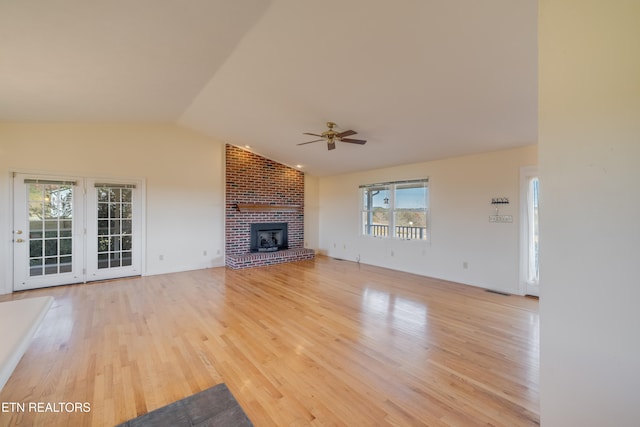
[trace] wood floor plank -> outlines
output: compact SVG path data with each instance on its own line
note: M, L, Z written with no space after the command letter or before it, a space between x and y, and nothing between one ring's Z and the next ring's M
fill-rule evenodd
M29 348L0 394L0 402L89 402L91 412L0 412L0 426L112 426L225 381L255 426L351 426L355 425L500 426L533 426L539 424L539 375L538 300L490 293L478 288L319 256L315 260L236 271L221 268L42 289L0 296L0 301L50 295L56 299Z

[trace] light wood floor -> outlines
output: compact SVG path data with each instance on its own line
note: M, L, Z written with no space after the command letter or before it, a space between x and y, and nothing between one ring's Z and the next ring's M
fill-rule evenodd
M21 402L89 402L91 412L53 413L0 412L0 425L112 426L225 381L255 426L361 426L386 425L471 426L479 425L512 426L539 425L539 374L538 301L530 298L492 294L476 288L324 257L315 260L237 271L222 268L28 291L0 297L0 301L52 294L55 300L35 338L0 395L0 403Z

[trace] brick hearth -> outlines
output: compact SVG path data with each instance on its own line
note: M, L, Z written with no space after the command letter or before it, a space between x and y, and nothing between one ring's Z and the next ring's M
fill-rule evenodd
M226 265L233 269L240 269L250 267L270 265L289 262L305 260L314 258L315 252L311 249L301 248L303 249L291 249L274 252L264 252L250 253L242 255L226 255Z

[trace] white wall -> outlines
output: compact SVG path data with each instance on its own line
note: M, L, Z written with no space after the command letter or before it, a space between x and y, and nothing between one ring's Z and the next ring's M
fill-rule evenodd
M319 245L319 178L306 174L305 175L304 184L305 182L304 221L304 248L316 249Z
M539 125L541 253L541 420L544 427L583 426L640 426L640 277L638 270L640 259L640 49L640 2L620 0L598 1L570 0L542 0L540 4L539 38L540 42L540 120Z
M537 151L535 145L521 148L382 169L337 176L320 178L320 211L319 244L320 252L333 257L356 261L359 256L361 262L443 279L514 293L519 293L519 186L520 166L537 165ZM359 235L360 208L359 201L359 184L430 177L430 242L372 238ZM513 216L514 223L489 223L489 216L494 214L494 208L490 203L493 197L509 197L510 205L500 207L500 213ZM468 269L463 268L463 262L468 263Z
M146 183L146 254L144 274L155 274L224 265L224 174L223 167L224 145L203 136L173 125L139 124L24 124L0 123L0 293L11 291L12 243L11 172L30 172L87 176L144 178Z

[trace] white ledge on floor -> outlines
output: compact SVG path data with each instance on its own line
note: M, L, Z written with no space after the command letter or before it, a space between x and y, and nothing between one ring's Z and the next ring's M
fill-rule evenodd
M41 297L10 301L0 302L0 391L2 389L30 344L33 337L53 301L53 297Z

